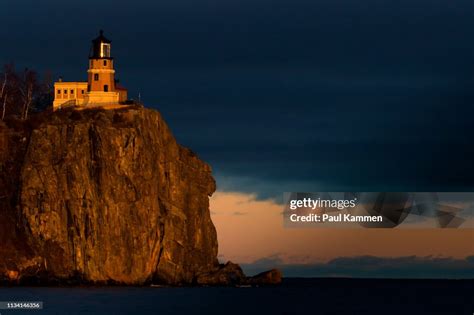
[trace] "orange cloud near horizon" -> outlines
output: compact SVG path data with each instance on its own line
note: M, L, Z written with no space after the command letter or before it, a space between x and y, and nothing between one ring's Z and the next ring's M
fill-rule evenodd
M219 243L219 256L222 261L230 260L239 263L251 263L259 259L272 256L277 256L282 259L284 263L302 263L325 262L338 257L346 257L366 255L385 257L416 256L422 257L429 256L437 256L461 258L474 254L474 229L407 228L381 229L349 228L284 228L282 215L283 207L272 200L257 200L255 195L232 192L222 192L218 191L210 199L211 216L217 230Z

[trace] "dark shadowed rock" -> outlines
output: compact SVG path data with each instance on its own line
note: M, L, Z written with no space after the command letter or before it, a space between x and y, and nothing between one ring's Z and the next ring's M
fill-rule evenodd
M202 161L190 150L179 145L158 112L142 108L125 108L118 110L102 110L64 111L40 115L26 123L8 122L0 126L0 281L11 283L63 283L174 284L232 284L244 281L245 277L239 266L233 264L219 265L217 259L217 236L209 212L209 198L216 189L209 165Z
M199 275L196 280L197 284L204 285L234 285L246 283L247 279L240 266L231 262L226 262L228 263L220 265L217 269L210 272Z
M276 269L272 269L272 270L264 272L261 273L249 278L248 281L251 285L252 284L271 285L280 284L282 280L282 275L281 271Z

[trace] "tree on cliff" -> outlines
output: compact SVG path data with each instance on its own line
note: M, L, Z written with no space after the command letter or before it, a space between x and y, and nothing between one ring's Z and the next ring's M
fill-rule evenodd
M1 108L0 117L2 121L7 117L17 117L23 119L27 119L31 111L42 111L52 103L53 90L51 76L49 73L43 76L43 80L39 81L37 72L27 68L20 72L16 72L14 65L11 63L5 65L0 75L0 104Z
M17 79L13 64L7 64L3 67L3 71L1 74L0 80L1 85L0 94L0 103L2 107L2 114L1 119L3 120L6 116L7 112L7 108L12 102L15 98L15 94L16 90L15 88Z
M22 115L21 115L23 119L27 119L30 108L33 103L33 99L35 91L38 90L38 81L36 72L26 68L22 74L22 80L19 81L19 89L21 97L22 105Z

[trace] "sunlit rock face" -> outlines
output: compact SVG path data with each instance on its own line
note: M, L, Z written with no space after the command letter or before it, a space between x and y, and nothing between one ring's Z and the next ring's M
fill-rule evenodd
M148 283L195 284L200 275L211 273L218 269L216 231L210 217L209 196L216 190L210 167L189 150L177 144L171 132L158 112L140 107L129 107L124 109L106 110L60 111L41 115L26 123L12 121L0 124L0 278L3 282L30 283L50 283L54 282L144 284Z

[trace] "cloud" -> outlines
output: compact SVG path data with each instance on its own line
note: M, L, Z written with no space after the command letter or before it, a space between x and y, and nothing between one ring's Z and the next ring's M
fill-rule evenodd
M273 254L273 255L266 257L261 258L257 260L252 263L253 266L259 266L264 267L281 265L283 264L283 260L280 256L280 254Z
M346 277L369 278L458 278L463 279L465 278L474 279L474 259L472 255L465 258L439 257L434 257L430 256L424 257L413 256L393 257L360 256L354 257L342 257L331 260L325 263L321 262L317 263L299 264L285 264L282 259L276 256L261 259L249 264L243 264L242 267L247 274L255 274L271 268L278 268L282 270L285 277Z

